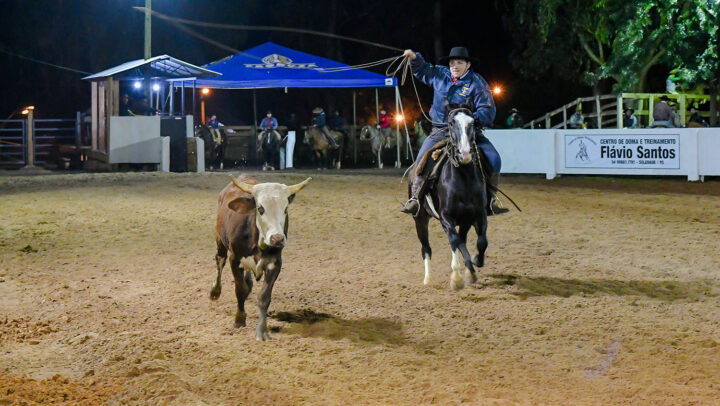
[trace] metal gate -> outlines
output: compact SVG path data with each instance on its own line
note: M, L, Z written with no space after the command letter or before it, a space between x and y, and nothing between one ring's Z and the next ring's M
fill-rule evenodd
M56 164L63 146L71 146L77 148L81 147L80 128L80 115L79 112L76 119L34 119L32 123L32 134L28 134L28 124L26 119L0 120L0 168L7 169L19 168L28 164L28 136L32 136L34 157L34 164L39 166Z
M26 165L26 139L27 133L26 120L0 120L0 168L18 168Z
M47 164L56 165L59 154L59 147L65 145L80 146L80 141L76 119L33 119L33 140L35 165L42 166Z

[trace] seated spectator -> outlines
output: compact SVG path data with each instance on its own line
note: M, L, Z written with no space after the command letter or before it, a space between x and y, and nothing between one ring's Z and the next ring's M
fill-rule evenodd
M633 129L637 128L637 122L638 122L637 118L634 114L634 109L630 108L632 107L628 107L625 109L625 113L623 117L623 128L629 129Z
M653 111L653 118L654 120L651 127L675 127L674 123L675 119L675 114L672 108L669 104L670 98L665 95L660 97L660 102L654 106Z
M699 114L696 108L691 106L690 111L690 118L689 118L687 126L690 127L708 127L709 125Z
M579 104L576 110L568 120L567 124L568 128L575 129L580 129L584 128L584 119L580 105Z

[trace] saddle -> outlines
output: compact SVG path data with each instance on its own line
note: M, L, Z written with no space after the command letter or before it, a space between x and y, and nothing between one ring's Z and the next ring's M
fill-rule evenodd
M447 139L443 139L431 147L422 157L418 157L413 169L410 173L410 182L414 181L416 175L423 172L425 168L427 161L431 159L435 161L437 167L437 163L442 160L438 160L439 155L443 155L443 160L447 153L442 154L445 150L443 149L447 143Z

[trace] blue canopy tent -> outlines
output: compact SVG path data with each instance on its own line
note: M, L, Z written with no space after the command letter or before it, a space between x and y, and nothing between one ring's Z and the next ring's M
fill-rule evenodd
M255 89L272 88L347 88L370 87L376 88L376 115L378 115L378 100L377 87L395 87L396 111L402 111L397 84L397 79L347 65L328 59L295 50L270 42L258 46L203 66L202 67L222 74L215 78L200 78L191 81L194 86L218 89L253 89L253 116L257 119L257 111ZM356 97L353 91L353 143L355 129L356 109L355 105ZM400 144L398 141L397 159L396 166L400 164ZM184 88L186 80L180 80ZM396 133L399 139L399 125Z

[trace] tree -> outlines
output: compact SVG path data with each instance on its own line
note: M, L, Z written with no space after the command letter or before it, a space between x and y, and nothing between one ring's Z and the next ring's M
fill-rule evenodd
M713 0L635 0L629 1L607 0L518 0L514 4L505 22L517 24L516 44L520 49L514 54L513 63L525 75L539 77L551 70L571 80L595 86L603 79L613 79L615 92L630 91L641 92L646 90L647 74L653 66L662 65L671 68L680 63L685 67L687 60L701 54L706 55L704 61L717 59L717 51L708 54L706 49L709 39L717 35L717 2Z

